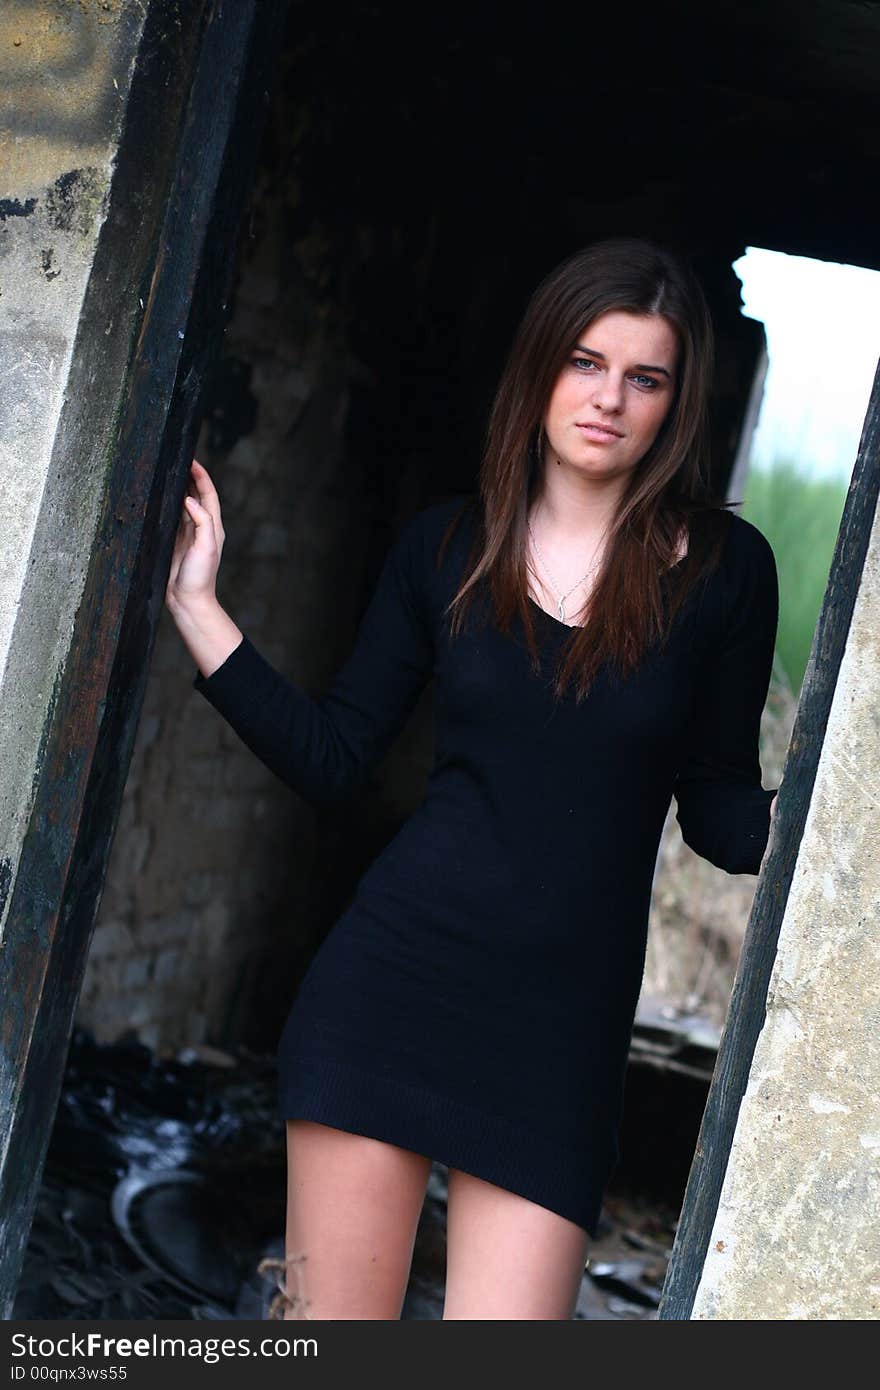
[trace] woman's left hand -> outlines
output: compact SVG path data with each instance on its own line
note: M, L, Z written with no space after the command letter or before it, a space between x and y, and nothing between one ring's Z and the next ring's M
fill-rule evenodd
M770 845L768 836L768 841L759 869L759 873L763 872L764 865L770 853ZM771 800L770 805L770 823L772 828L773 817L778 793L776 793Z

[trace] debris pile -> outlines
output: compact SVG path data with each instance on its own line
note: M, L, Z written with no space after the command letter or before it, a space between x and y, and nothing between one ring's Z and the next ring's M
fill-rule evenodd
M188 1049L170 1059L157 1056L133 1036L102 1046L81 1029L74 1033L34 1221L13 1313L15 1319L268 1319L278 1283L270 1271L282 1259L286 1168L284 1122L277 1116L275 1060L240 1050L233 1053L205 1047ZM631 1164L610 1187L582 1285L576 1319L655 1318L676 1225L678 1209L632 1179ZM403 1310L404 1319L435 1320L442 1316L446 1252L446 1168L433 1164L415 1246L411 1280Z

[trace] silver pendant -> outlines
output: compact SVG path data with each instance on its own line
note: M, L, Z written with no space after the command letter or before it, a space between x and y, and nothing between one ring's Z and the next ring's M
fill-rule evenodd
M565 622L564 599L561 599L558 604L558 616L560 621Z

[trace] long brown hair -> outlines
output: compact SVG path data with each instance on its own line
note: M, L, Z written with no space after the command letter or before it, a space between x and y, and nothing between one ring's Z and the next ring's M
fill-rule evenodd
M574 627L561 652L554 689L559 697L576 674L576 699L584 698L601 664L608 662L623 675L637 668L652 641L665 639L687 591L717 563L722 538L718 520L727 504L711 498L708 485L708 398L713 369L714 343L711 319L701 287L686 261L659 245L637 238L616 238L594 243L566 259L541 282L528 303L504 368L489 417L479 477L478 519L463 580L447 608L451 636L460 631L478 584L488 590L496 623L507 632L516 614L522 619L534 668L540 669L527 581L527 516L541 481L538 447L547 407L558 376L583 331L599 316L613 309L665 317L678 334L679 358L673 401L652 446L636 466L610 527L604 559L587 603L588 622ZM676 565L677 547L683 532L688 536L688 557ZM447 529L440 550L441 556L461 515L461 510Z

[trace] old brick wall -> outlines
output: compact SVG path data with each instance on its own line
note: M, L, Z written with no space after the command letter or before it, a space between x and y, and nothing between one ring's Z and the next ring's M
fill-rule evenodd
M359 850L357 809L317 813L259 763L191 684L195 669L166 610L157 639L151 673L80 1002L78 1021L108 1041L133 1028L150 1045L171 1048L190 1042L243 1040L269 1048L308 956L343 899L367 846ZM350 645L365 591L395 515L387 498L368 488L364 467L343 441L354 365L341 329L318 305L284 244L285 200L273 197L268 168L258 185L222 362L197 451L218 487L227 537L218 583L220 599L264 654L307 690L324 688ZM371 806L382 834L382 794ZM392 780L399 795L403 743Z

